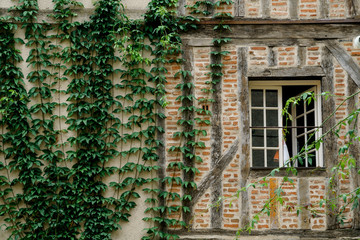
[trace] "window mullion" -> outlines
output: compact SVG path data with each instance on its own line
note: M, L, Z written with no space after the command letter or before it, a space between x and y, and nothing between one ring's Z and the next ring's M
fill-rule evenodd
M280 128L278 130L278 142L279 160L279 167L283 167L284 165L284 158L283 139L283 126L282 113L281 115L282 109L282 103L283 99L282 94L282 89L281 86L278 90L278 126L280 126Z
M264 126L267 127L267 122L266 113L267 109L266 102L266 89L264 89L263 94L263 106L264 108L263 112ZM265 127L264 129L264 159L265 163L264 161L264 166L267 167L267 132Z

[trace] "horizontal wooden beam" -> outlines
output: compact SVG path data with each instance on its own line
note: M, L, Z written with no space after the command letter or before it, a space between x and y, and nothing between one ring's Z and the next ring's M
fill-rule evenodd
M287 46L292 46L296 45L301 46L312 46L316 45L317 41L314 39L278 39L274 38L268 39L267 38L261 39L255 39L243 38L245 39L235 38L237 39L232 39L231 44L237 45L256 46L262 45L265 46L272 46L276 47ZM213 38L204 38L200 39L196 38L185 38L185 37L182 39L188 39L189 41L189 46L199 47L214 46L213 42Z
M359 35L360 29L360 21L356 20L351 24L329 24L325 22L322 24L297 24L295 21L291 24L249 24L240 24L231 26L232 31L222 32L221 35L213 31L213 25L198 25L198 29L187 32L182 35L183 37L191 39L198 39L220 37L226 37L234 39L291 39L336 39L353 38Z
M232 20L227 20L223 21L219 19L199 19L201 20L195 24L200 25L217 25L220 23L230 25L269 25L278 24L285 25L302 24L300 25L307 24L353 24L360 23L360 19L297 19L293 20L287 19L242 19L244 18L236 19L236 18Z
M317 67L301 67L303 68L298 67L278 68L267 68L263 69L255 68L250 68L248 71L248 77L287 77L318 76L323 76L325 75L321 67Z
M253 230L250 235L248 232L242 232L241 235L245 239L254 239L254 237L259 236L265 237L272 239L279 239L277 238L286 239L286 237L293 239L298 236L302 239L336 239L341 238L348 239L359 239L357 238L360 234L360 230L356 229L332 230L320 231L316 231L316 236L313 230L306 230L302 229L290 230L282 229L280 230L275 230L259 231ZM168 232L180 235L180 239L196 239L200 240L205 239L209 239L213 240L218 239L234 239L236 236L236 231L227 230L223 229L207 229L203 230L191 230L193 231L184 230L178 231L174 230Z

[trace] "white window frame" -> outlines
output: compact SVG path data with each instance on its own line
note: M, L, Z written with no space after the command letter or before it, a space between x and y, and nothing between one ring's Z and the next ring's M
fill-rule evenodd
M314 89L316 97L316 101L314 102L315 114L315 126L319 126L322 122L321 99L320 95L321 91L321 84L320 80L289 80L269 81L265 81L249 80L249 102L250 128L252 123L252 118L251 109L263 109L268 108L264 103L262 107L252 107L251 96L251 90L256 89L263 90L265 96L265 90L278 90L278 106L277 108L279 112L278 120L279 142L279 167L284 167L284 147L282 143L283 118L282 114L283 104L282 105L283 100L282 87L285 86L309 86L309 89ZM268 149L273 149L266 146L266 131L264 131L264 147L252 147L252 135L250 131L250 167L256 167L258 166L253 166L253 162L252 149L264 149L265 152ZM316 167L324 167L323 156L323 144L321 144L319 149L317 152L316 163ZM318 127L315 131L315 139L319 139L322 134L322 129ZM292 137L292 142L293 146L286 146L289 148L293 148L294 152L294 147L297 143L295 134L293 131ZM264 167L267 168L267 154L265 154ZM263 111L264 117L264 124L266 124L266 111ZM292 108L288 110L293 114ZM294 120L291 125L294 126ZM293 129L289 130L294 131L294 127Z

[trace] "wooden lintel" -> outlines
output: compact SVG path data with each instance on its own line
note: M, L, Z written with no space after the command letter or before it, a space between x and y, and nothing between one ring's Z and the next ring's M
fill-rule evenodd
M235 24L231 26L232 31L224 32L220 36L235 39L253 39L251 40L261 39L336 39L353 38L359 34L360 30L360 20L355 21L344 24L335 23L331 24L325 22L322 24L314 23L310 24L300 24L295 21L291 24L283 24L279 23L267 24L265 22L262 24L255 23L243 24ZM182 37L190 39L214 38L214 34L213 25L209 24L210 25L198 25L198 29L186 32L182 34Z
M248 71L248 77L292 77L313 76L324 76L324 72L320 66L318 67L299 67L277 68L264 68L266 69L250 68Z
M192 195L192 205L195 205L200 198L210 186L212 186L218 179L222 177L222 174L225 169L234 157L239 148L239 139L236 139L230 147L217 161L213 163L212 169L210 171L202 180L198 185L198 188L192 192L191 197Z
M328 40L324 41L326 44L326 46L342 67L349 75L356 85L360 88L360 68L359 66L344 48L335 40Z
M278 25L276 24L285 25L292 25L315 24L351 24L351 23L355 24L360 22L360 20L358 19L298 19L294 20L284 19L271 19L267 18L259 19L244 19L242 18L238 19L234 18L233 20L227 20L211 19L205 18L207 19L199 19L201 20L195 24L202 25L217 25L221 23L229 25Z
M297 45L306 47L307 46L315 46L318 41L314 39L285 39L273 38L253 39L245 38L243 39L239 38L236 38L232 39L231 44L242 46L259 46L257 45L270 46L278 47L283 46L292 46ZM213 38L200 38L202 39L192 37L188 38L189 37L183 37L183 39L189 40L189 46L200 47L210 47L214 45L213 42Z

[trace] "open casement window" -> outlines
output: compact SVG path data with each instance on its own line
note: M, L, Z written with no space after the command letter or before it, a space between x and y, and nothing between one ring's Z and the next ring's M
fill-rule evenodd
M292 121L287 117L282 115L282 109L286 102L289 98L299 96L307 92L310 92L316 95L320 94L320 81L250 81L250 123L251 160L252 168L261 167L281 167L290 164L297 167L322 167L323 163L322 159L321 148L317 152L312 143L321 136L321 129L319 128L321 121L320 104L320 97L317 101L305 102L302 100L298 101L296 105L292 103L290 111Z

